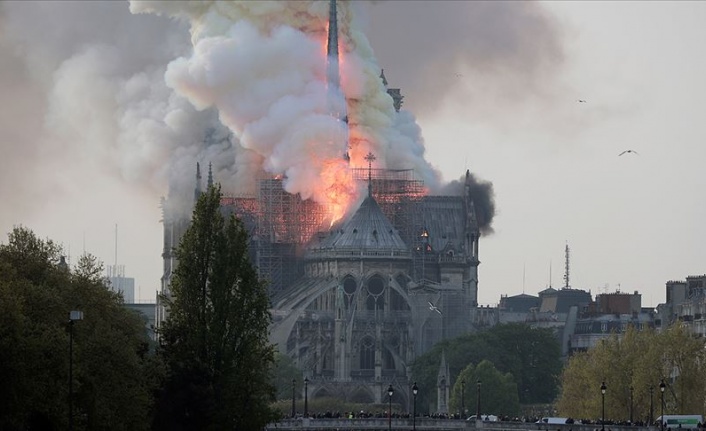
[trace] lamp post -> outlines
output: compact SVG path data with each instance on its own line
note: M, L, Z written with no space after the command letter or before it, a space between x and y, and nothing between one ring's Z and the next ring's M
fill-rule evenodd
M391 403L392 397L394 393L394 390L391 384L390 384L387 390L389 399L389 403L388 420L388 430L391 430Z
M83 320L83 311L70 311L69 320L69 394L68 398L69 408L69 431L73 431L73 328L74 322L79 320Z
M634 392L634 387L632 386L630 386L630 423L632 426L633 420L633 410Z
M412 387L413 397L413 431L416 431L416 399L418 392L418 387L416 382L415 381Z
M476 416L476 420L481 420L481 399L480 401L481 393L481 379L477 380L477 395Z
M650 385L649 389L650 397L650 407L648 420L648 424L651 426L653 423L653 394L654 386Z
M465 407L464 403L465 399L464 400L465 394L465 380L462 380L461 383L461 420L465 419Z
M664 393L666 386L664 379L661 379L661 382L659 386L661 394L661 409L660 426L660 430L663 431L664 429Z
M308 382L309 382L308 378L305 378L304 381L305 387L305 391L304 410L304 417L308 417Z
M293 378L292 381L292 406L291 417L294 418L295 418L296 413L295 396L295 391L296 379Z
M602 402L602 417L601 424L602 426L600 430L605 431L605 401L605 397L606 387L605 382L602 382L600 389L601 390Z

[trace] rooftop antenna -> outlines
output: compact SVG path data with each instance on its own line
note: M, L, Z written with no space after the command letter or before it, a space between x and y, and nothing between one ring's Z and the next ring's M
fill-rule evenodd
M570 249L567 241L565 248L565 271L564 278L565 284L564 289L568 289L570 285Z
M372 152L368 152L366 156L365 155L365 160L368 161L368 195L372 197L372 162L376 160L376 158Z
M549 288L553 287L552 286L552 262L550 258L549 271Z
M114 255L114 264L117 269L117 264L118 258L117 260L118 250L118 225L116 222L115 227L115 236Z

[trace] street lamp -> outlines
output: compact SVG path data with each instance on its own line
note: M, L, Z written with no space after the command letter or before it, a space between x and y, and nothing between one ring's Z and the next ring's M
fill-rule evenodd
M465 380L462 380L461 383L461 419L463 420L465 417L465 410L464 401L465 391Z
M415 381L412 387L413 397L413 430L416 431L416 399L418 392L418 387L416 382Z
M296 413L295 396L295 391L296 379L293 378L292 381L292 406L291 417L294 418L295 418Z
M83 320L83 311L70 311L69 320L69 395L68 399L69 403L69 431L73 431L73 328L74 322L79 320Z
M389 402L388 421L388 430L391 430L391 403L392 397L394 393L394 390L391 384L390 384L387 390L389 398Z
M633 410L634 392L634 387L632 386L630 386L630 423L632 426L633 420Z
M661 411L660 426L660 430L663 431L664 429L664 393L666 386L664 379L661 379L661 382L659 386L661 394Z
M476 420L481 420L481 399L480 401L481 393L481 379L477 380L477 397L476 416Z
M606 387L605 382L602 382L600 389L601 390L602 400L602 419L601 423L602 427L600 430L605 431L605 426L604 428L605 420L605 397Z
M654 386L650 385L649 389L650 397L650 406L648 422L648 423L651 427L653 423L653 394Z
M308 382L309 382L308 378L304 378L305 388L304 413L304 417L308 417Z

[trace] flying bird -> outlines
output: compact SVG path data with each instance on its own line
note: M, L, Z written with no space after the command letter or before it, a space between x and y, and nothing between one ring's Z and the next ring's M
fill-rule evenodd
M455 75L458 79L458 77L463 77L463 74L459 73L455 73Z
M630 153L637 155L639 155L639 153L638 153L634 150L628 149L630 150L626 150L620 153L619 156L621 156L625 154Z
M438 309L439 308L432 303L433 302L428 302L429 306L429 308L431 311L435 311L440 314L442 314L442 312Z
M586 103L586 100L582 99L578 99L577 102L580 103Z

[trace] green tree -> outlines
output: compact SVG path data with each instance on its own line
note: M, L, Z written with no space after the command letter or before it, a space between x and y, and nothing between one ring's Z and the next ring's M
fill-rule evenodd
M68 419L69 344L68 319L70 310L82 310L85 318L74 326L73 358L74 426L76 430L106 429L125 430L148 429L152 390L148 369L151 359L147 354L148 338L142 320L133 312L124 307L120 296L108 290L99 274L103 271L96 259L90 256L83 257L74 273L56 264L60 261L60 248L49 240L40 240L27 228L16 228L9 235L9 243L0 245L0 382L0 430L37 429L67 429Z
M291 401L292 391L292 379L296 380L297 385L301 386L303 381L303 375L301 371L290 357L279 352L275 352L275 359L272 379L272 383L276 389L276 396L277 400L287 400ZM295 394L296 398L302 398L301 391L296 391Z
M161 330L159 351L166 365L167 377L161 394L155 424L157 428L173 430L212 429L259 430L275 416L268 404L274 399L274 388L271 383L271 369L274 361L273 346L268 344L268 326L271 321L266 285L260 281L247 253L247 233L241 221L232 215L226 218L220 210L220 188L211 187L197 201L190 226L185 233L176 252L178 263L171 285L171 296L164 298L168 308L168 317Z
M489 361L483 360L476 366L470 364L460 373L453 386L451 394L450 407L452 412L461 411L461 389L465 389L464 402L465 417L475 413L478 401L478 390L477 381L481 382L480 390L481 414L485 415L489 414L514 416L519 414L520 409L517 386L511 373L502 373Z
M562 366L559 342L551 330L531 327L523 324L502 324L483 332L466 335L439 343L428 352L416 359L412 365L412 373L420 388L418 399L418 406L436 405L436 391L424 388L435 388L442 351L446 351L446 356L454 385L459 382L458 375L468 364L478 364L484 360L488 360L503 373L511 373L517 385L517 394L521 403L546 403L554 400L558 392L558 379Z
M581 418L600 418L602 413L600 387L602 382L606 383L605 406L606 419L621 420L629 419L632 404L633 420L645 420L649 417L650 395L650 386L653 391L654 420L660 413L659 405L661 398L658 385L663 378L667 387L665 394L665 414L703 414L706 394L701 383L706 375L706 365L703 339L695 338L683 326L675 325L660 333L650 330L639 331L630 325L622 335L614 334L586 352L575 355L570 359L561 376L562 392L556 404L560 415Z
M525 324L516 323L498 325L486 332L480 333L479 337L486 339L488 343L496 345L498 350L496 362L498 368L513 375L518 387L518 395L522 403L546 403L553 402L558 393L559 376L562 368L561 355L561 349L556 336L550 329L542 328L533 328Z

